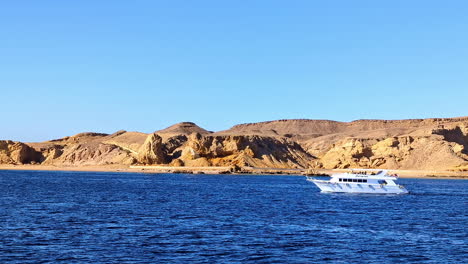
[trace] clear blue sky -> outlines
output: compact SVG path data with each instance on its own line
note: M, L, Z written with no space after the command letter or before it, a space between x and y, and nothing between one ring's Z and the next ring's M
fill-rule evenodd
M468 1L391 0L387 1L311 1L254 1L176 1L31 1L4 1L0 6L0 81L1 115L0 138L27 141L39 141L90 131L111 133L121 129L133 131L151 132L182 121L192 121L209 130L222 130L238 123L283 119L303 118L348 121L359 119L393 119L468 116Z

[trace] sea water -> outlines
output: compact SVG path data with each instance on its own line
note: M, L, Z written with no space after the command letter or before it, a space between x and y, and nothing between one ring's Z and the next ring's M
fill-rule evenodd
M397 182L405 185L411 194L402 195L324 194L302 177L292 176L208 175L116 173L26 171L0 171L0 263L322 263L467 263L468 180L402 179Z

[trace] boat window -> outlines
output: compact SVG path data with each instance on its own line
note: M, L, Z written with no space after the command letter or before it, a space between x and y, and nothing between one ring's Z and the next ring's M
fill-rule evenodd
M357 182L357 179L354 179L351 181L356 182Z
M367 183L367 179L363 179L363 182L366 183Z
M358 179L358 182L362 183L364 181L362 179Z

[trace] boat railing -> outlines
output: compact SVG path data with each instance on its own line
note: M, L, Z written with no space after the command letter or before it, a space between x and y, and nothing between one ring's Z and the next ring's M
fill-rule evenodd
M311 178L308 178L308 180L311 180L317 182L326 183L334 185L343 184L352 184L363 185L374 186L378 186L382 187L384 186L388 186L388 184L373 183L369 183L351 182L332 182L325 180L319 180ZM391 186L393 186L392 184ZM398 186L400 186L399 184Z

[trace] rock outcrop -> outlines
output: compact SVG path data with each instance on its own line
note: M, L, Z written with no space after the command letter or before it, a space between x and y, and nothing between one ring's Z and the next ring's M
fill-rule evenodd
M148 136L148 137L140 148L138 152L138 161L143 164L162 164L166 163L166 154L163 150L164 146L162 142L162 138L154 133Z
M140 149L138 156L138 162L144 164L170 164L176 166L187 166L191 167L208 166L229 166L233 165L263 167L285 168L296 167L307 167L312 158L308 153L304 151L300 145L285 138L278 138L255 136L220 136L202 135L198 133L193 133L187 137L181 135L172 137L164 141L156 134L151 134Z
M466 156L463 152L463 148L460 144L445 141L438 137L433 136L421 137L402 136L382 139L364 139L348 138L334 144L320 159L321 165L325 168L347 168L351 167L374 168L405 169L419 169L424 170L451 169L462 165L467 162Z
M99 133L81 133L74 136L49 141L40 143L30 143L28 144L38 152L40 152L42 157L41 164L59 166L93 166L117 164L128 165L133 164L137 161L131 150L108 142L107 141L112 141L116 135L110 135Z
M374 137L351 136L340 134L330 135L307 140L303 144L308 151L318 157L320 161L320 165L325 168L341 168L354 167L377 168L400 169L443 170L455 170L468 164L468 157L467 152L468 148L467 125L466 121L459 123L444 125L437 124L435 127L406 128L408 133L406 134L399 133L393 136L383 136L379 135ZM372 135L372 130L368 135Z
M42 160L42 156L40 152L38 152L29 146L23 143L19 142L15 142L8 140L0 140L0 164L23 164L38 163Z
M214 166L228 166L232 165L260 167L284 168L301 167L308 167L309 163L313 158L311 155L304 151L300 145L285 138L278 138L252 135L238 136L215 136L209 135L203 136L196 133L190 136L183 150L181 158L185 163L188 160L196 160L202 158L206 158L209 163Z
M134 163L135 159L126 151L114 145L104 144L76 144L78 145L67 146L57 151L55 146L53 152L54 156L48 156L44 164L57 165L76 166L80 165L81 166L104 165L118 164L129 165Z

